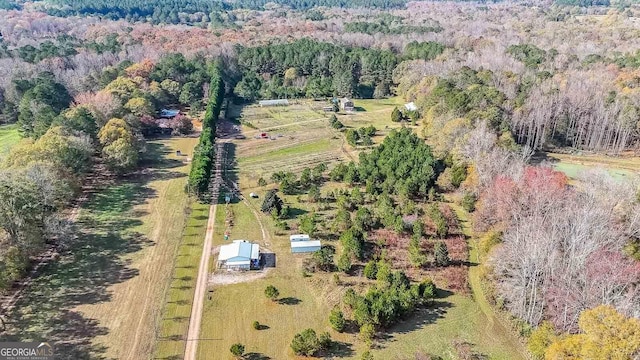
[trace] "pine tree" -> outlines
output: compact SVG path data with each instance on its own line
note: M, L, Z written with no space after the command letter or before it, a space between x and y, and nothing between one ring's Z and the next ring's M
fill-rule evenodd
M435 244L434 252L435 262L437 266L446 266L449 264L450 260L447 247L445 243L442 241L440 241Z

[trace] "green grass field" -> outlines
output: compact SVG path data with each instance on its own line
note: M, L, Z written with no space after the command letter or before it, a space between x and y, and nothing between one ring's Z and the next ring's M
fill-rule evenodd
M320 273L304 276L302 270L304 255L290 254L288 232L279 236L269 215L258 215L268 231L268 239L262 240L259 224L252 209L244 203L228 205L233 212L234 225L230 229L230 239L245 239L260 243L261 247L276 254L277 266L263 275L249 274L250 281L214 286L212 297L205 302L198 354L199 359L230 359L229 347L237 341L245 345L250 359L296 359L289 346L294 334L308 328L314 328L317 332L328 331L338 344L331 355L334 358L357 359L367 347L354 332L337 333L329 328L328 315L333 306L340 303L347 286L335 284L331 274ZM446 359L454 359L453 341L458 339L472 343L474 349L492 359L521 359L522 347L510 331L500 326L486 300L476 302L473 297L443 292L433 306L423 310L389 330L372 351L375 359L413 359L416 350L439 355ZM317 134L341 134L329 129L327 121L310 121L299 127L295 118L283 122L282 117L273 121L284 135L309 141L299 144L285 144L280 140L260 140L256 139L234 140L240 185L246 198L249 192L257 192L260 199L247 199L254 209L259 208L266 190L274 185L259 187L255 184L259 173L267 178L272 172L282 170L298 171L297 160L304 159L309 165L326 156L325 151L331 151L338 159L347 160L352 149L344 147L341 140ZM338 115L349 126L359 127L373 124L377 127L400 125L390 123L389 117L393 107L402 104L398 99L357 101L356 105L365 109L354 115ZM305 202L306 195L282 196L298 215L313 210L316 205ZM215 246L224 243L225 217L224 205L219 205L216 220ZM369 280L361 276L340 274L341 282L365 290ZM283 303L275 303L264 297L264 288L272 283L279 289ZM254 122L264 128L270 127L267 115L263 121L257 121L261 109L250 107ZM266 327L262 330L252 329L252 321L258 321ZM321 191L346 185L326 183ZM336 240L324 239L337 247L339 253L340 245ZM260 131L244 126L244 132ZM242 109L236 109L237 116L242 116ZM292 225L298 221L290 220Z
M54 342L61 358L74 359L144 359L152 357L157 335L156 331L173 271L173 266L186 222L190 200L183 191L189 166L182 157L176 157L175 151L179 149L189 154L197 142L197 138L177 138L149 142L143 166L145 171L131 175L121 180L104 184L93 193L81 209L74 233L78 236L70 245L69 252L63 253L59 260L46 266L7 319L10 324L8 334L3 340L48 341Z
M0 159L9 152L12 147L19 142L21 138L18 131L18 127L15 123L10 125L0 125Z
M159 334L154 357L164 359L175 357L180 357L184 354L185 338L188 330L189 320L194 293L199 261L202 254L202 247L204 240L209 212L209 205L192 202L191 207L191 212L189 216L179 245L178 252L173 269L173 273L163 309L158 334Z
M559 171L563 172L571 179L578 179L584 172L595 169L599 169L604 171L617 180L623 180L635 177L640 176L640 157L628 156L616 157L612 157L601 155L572 155L552 153L548 153L547 156L554 168Z

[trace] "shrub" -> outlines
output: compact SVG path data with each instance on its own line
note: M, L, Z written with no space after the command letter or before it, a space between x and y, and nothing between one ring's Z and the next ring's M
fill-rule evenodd
M245 348L245 347L243 344L239 343L235 343L230 347L230 351L236 358L240 358L244 354Z
M395 107L392 112L391 117L391 121L394 122L399 122L403 120L403 116L400 110L396 107Z
M325 332L321 333L318 339L320 349L325 350L330 348L332 343L331 337L329 333L328 332Z
M262 187L267 185L267 181L262 177L260 177L257 182L258 186Z
M337 264L338 270L339 270L346 273L350 270L352 265L351 262L349 255L345 252L344 251L338 260Z
M252 323L252 327L256 330L260 330L261 326L259 322L257 321L255 321Z
M265 296L273 301L274 301L278 298L279 294L279 292L277 288L272 285L268 285L265 289L264 294L265 292Z
M461 205L467 212L471 212L475 211L475 206L477 199L477 197L471 192L465 192L463 196L461 201Z
M324 271L329 271L333 270L334 263L333 256L335 252L335 248L328 246L323 246L321 249L313 253L312 258L313 263L315 268Z
M374 358L370 351L368 350L361 354L360 360L373 360Z
M346 323L343 312L338 308L334 307L331 312L329 317L329 321L333 329L339 332L341 332L344 330Z
M367 263L364 268L364 276L369 279L376 279L377 271L377 262L373 260L372 260L368 262Z
M360 336L363 341L370 345L372 342L375 336L375 329L374 325L370 323L365 323L367 324L363 324L360 328Z
M447 237L448 229L448 225L446 219L444 215L440 209L437 204L434 203L429 207L428 214L430 218L433 222L435 227L436 234L441 238Z
M296 334L293 339L290 346L296 355L312 356L322 347L316 333L313 329L306 329L300 333Z

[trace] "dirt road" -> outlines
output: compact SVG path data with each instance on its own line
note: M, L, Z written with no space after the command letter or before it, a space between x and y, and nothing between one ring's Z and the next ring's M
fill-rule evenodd
M190 319L184 358L186 360L195 360L197 352L197 345L200 330L202 314L208 279L208 265L211 252L217 205L213 204L210 208L204 245L198 273L196 286Z

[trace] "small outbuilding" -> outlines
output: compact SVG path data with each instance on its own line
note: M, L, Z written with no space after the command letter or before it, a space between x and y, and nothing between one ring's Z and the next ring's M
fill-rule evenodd
M175 117L180 114L180 110L174 109L162 109L160 113L160 117L166 119L171 119Z
M311 240L307 241L291 242L291 253L310 253L318 251L321 249L321 240Z
M354 111L355 108L354 103L353 101L345 97L340 100L340 107L345 111Z
M413 102L411 102L404 105L405 109L409 111L417 111L418 109L417 105Z
M247 270L259 268L260 249L258 244L254 244L246 240L235 240L230 244L220 246L220 251L218 256L217 267L221 269L234 270Z
M311 240L309 235L303 234L298 234L292 235L290 237L291 253L309 253L317 251L321 249L321 241L317 240Z

